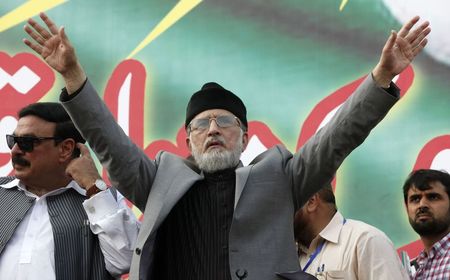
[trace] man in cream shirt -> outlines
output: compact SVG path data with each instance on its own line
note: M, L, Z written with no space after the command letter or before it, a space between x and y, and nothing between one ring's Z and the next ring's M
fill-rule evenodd
M323 189L311 197L303 207L296 213L294 226L296 239L298 243L299 259L302 270L315 276L319 279L326 279L367 280L410 279L402 266L392 243L384 233L376 228L363 222L344 218L336 207L334 195L331 186Z

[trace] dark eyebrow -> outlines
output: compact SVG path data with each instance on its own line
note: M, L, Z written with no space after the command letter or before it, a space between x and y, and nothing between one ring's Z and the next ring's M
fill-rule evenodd
M37 136L36 135L31 133L32 134L28 134L18 135L14 133L16 132L12 133L13 136L18 137L39 137Z
M424 194L428 197L433 196L441 197L443 196L439 193L435 192L432 192Z

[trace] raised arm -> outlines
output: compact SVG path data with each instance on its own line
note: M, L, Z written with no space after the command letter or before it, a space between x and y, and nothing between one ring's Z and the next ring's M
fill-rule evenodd
M379 62L372 72L358 88L341 107L329 123L316 133L294 156L293 160L289 161L287 170L292 173L296 207L300 207L309 197L331 181L336 171L346 157L363 142L373 128L381 121L398 99L399 89L393 85L389 92L385 90L390 87L392 79L407 67L417 55L425 46L427 42L426 36L430 33L429 23L425 22L412 31L413 26L418 22L419 17L415 17L402 27L399 33L392 32L383 49Z
M25 26L25 30L33 40L24 39L24 43L37 53L55 70L61 74L64 79L68 96L64 92L61 99L63 105L78 129L89 144L102 164L108 171L111 183L126 197L142 211L144 211L149 193L156 173L156 162L148 158L142 149L134 144L119 126L111 113L94 88L87 79L85 73L76 56L75 51L64 31L64 27L59 28L42 12L40 16L47 27L42 26L33 19L28 20L29 25Z
M86 79L86 75L77 58L73 47L65 33L64 27L57 28L53 21L49 19L45 13L40 13L40 16L46 25L47 29L38 24L35 20L31 19L27 20L29 25L25 25L24 29L34 41L24 39L23 42L37 53L46 61L48 65L61 74L65 82L68 93L72 94L82 86Z

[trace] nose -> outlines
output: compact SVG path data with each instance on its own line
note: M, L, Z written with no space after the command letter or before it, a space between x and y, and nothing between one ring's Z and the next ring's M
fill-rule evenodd
M13 147L11 149L11 154L14 155L19 154L23 154L23 152L19 147L17 143L15 143Z
M210 121L210 123L208 131L208 135L216 135L220 133L220 131L219 127L215 118L211 118Z
M428 208L428 202L425 196L421 197L418 206L419 204L419 208Z

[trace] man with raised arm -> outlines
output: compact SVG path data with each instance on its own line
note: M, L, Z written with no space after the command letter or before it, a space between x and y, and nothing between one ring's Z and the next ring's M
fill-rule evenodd
M330 122L318 132L295 154L278 145L261 154L247 166L242 166L239 159L248 142L246 107L239 97L216 83L207 83L191 97L186 110L185 126L187 133L186 143L193 156L187 159L162 151L152 160L126 136L96 92L78 61L73 48L62 27L58 28L45 14L40 14L47 28L30 19L25 29L34 41L24 40L27 45L43 57L48 64L63 76L66 86L60 98L64 106L102 163L107 169L113 184L144 213L143 225L138 238L130 274L131 279L211 279L220 280L239 279L268 280L285 278L290 279L307 279L304 273L286 273L299 270L293 228L294 214L309 197L330 181L345 157L363 141L399 98L399 89L390 81L406 68L427 43L426 37L430 31L428 21L413 29L420 17L415 17L403 26L398 33L392 32L383 49L379 63L355 92L343 105Z

